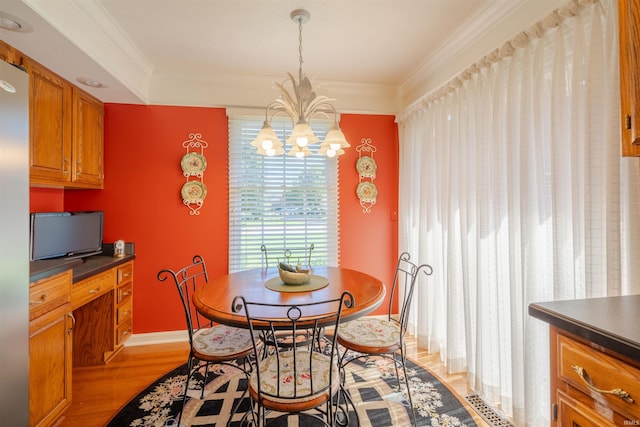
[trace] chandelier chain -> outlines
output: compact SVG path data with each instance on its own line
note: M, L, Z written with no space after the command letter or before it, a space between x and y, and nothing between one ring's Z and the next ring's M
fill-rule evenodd
M299 49L298 47L299 53L299 81L302 77L302 65L303 61L302 50L302 24L303 26L302 18L298 18L299 39Z

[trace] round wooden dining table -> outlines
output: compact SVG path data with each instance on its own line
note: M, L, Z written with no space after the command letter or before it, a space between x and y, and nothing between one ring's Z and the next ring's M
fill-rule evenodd
M343 308L341 321L348 321L370 313L382 304L386 292L385 287L380 280L368 274L350 269L337 267L313 266L311 274L327 279L328 285L315 290L297 291L294 287L278 290L267 287L267 283L280 282L277 268L261 268L246 270L213 278L197 289L193 296L193 302L196 309L202 316L217 323L238 327L248 327L244 311L234 312L232 305L236 296L242 296L248 301L270 304L289 305L313 303L335 299L339 299L344 291L349 291L354 297L354 307ZM336 304L319 304L309 307L309 315L324 315L336 311ZM256 312L252 315L260 316L265 314ZM284 314L280 320L286 320ZM265 306L265 313L270 309Z

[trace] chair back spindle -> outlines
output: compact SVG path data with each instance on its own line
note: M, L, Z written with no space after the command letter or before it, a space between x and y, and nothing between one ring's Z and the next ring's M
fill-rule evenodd
M316 246L312 243L304 246L278 247L269 247L263 243L261 246L261 250L264 255L264 259L265 267L275 267L280 262L284 262L293 265L300 264L304 266L311 266L311 261L312 253L315 247Z
M160 282L165 281L169 279L173 279L177 288L184 312L189 339L191 346L193 343L193 337L194 333L204 327L210 326L210 322L202 320L196 311L192 301L192 297L199 285L208 282L208 275L204 259L198 255L194 255L192 263L176 271L168 269L164 269L159 272L157 277Z

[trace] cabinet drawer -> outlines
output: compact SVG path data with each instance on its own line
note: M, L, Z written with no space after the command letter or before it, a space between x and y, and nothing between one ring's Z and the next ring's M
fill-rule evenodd
M128 262L117 267L117 280L116 282L118 286L128 282L131 282L133 278L133 262Z
M128 284L118 287L117 292L117 304L123 303L122 302L126 299L131 299L133 283L128 283Z
M77 283L72 286L71 299L71 305L73 310L102 295L114 289L115 281L115 269L109 270L91 277Z
M561 426L599 427L614 427L617 425L609 419L596 412L591 408L578 402L562 392L558 391L558 420ZM609 417L613 416L613 412L609 411Z
M132 318L130 317L124 320L121 324L118 325L116 332L116 345L118 346L124 343L128 339L132 332Z
M72 277L72 270L68 270L64 272L38 281L30 284L29 295L30 319L31 320L70 301L70 296Z
M131 317L132 311L132 299L128 298L124 303L117 308L116 321L118 325L122 324L124 320L125 320Z
M585 393L590 397L624 415L636 420L640 419L640 369L565 336L558 335L559 378ZM623 392L628 393L628 399L622 397Z

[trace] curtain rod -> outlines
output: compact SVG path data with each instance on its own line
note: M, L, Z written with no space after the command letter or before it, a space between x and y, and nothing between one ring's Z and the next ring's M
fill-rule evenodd
M401 111L396 117L396 122L401 123L417 112L422 111L426 107L456 90L476 74L480 73L483 68L489 68L495 63L513 55L517 50L525 47L534 40L542 38L545 33L560 26L565 20L579 15L586 5L600 3L602 0L571 0L566 4L554 10L544 18L523 31L486 55L440 87L423 96Z

